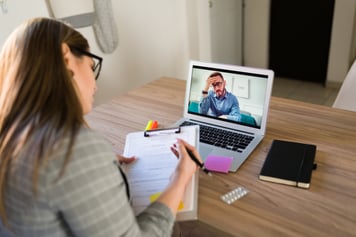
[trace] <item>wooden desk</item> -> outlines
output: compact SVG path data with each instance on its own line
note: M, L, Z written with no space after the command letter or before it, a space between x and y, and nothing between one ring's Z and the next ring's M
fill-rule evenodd
M218 174L212 179L201 172L199 181L198 216L200 222L224 231L235 236L356 236L356 113L296 101L273 97L271 101L267 130L267 134L263 141L236 173L224 174ZM96 107L87 118L90 125L105 136L119 152L123 151L125 137L127 133L144 129L148 119L156 119L162 127L168 127L182 116L185 87L185 81L169 78L161 78L116 98L110 102ZM312 177L311 188L307 190L288 186L260 181L258 175L268 150L273 139L283 139L316 144L317 148L316 160L318 167ZM248 189L250 193L230 206L220 200L221 195L238 186L242 186Z

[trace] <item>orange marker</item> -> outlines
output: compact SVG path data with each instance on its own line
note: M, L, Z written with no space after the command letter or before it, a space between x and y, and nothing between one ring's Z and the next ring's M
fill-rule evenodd
M151 129L155 129L158 128L158 123L155 119L152 123L152 125Z

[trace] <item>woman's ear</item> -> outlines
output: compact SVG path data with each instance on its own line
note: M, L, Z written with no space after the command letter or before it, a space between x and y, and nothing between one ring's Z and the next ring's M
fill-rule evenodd
M62 54L65 62L68 68L71 56L71 52L69 47L68 44L64 43L62 43Z
M67 43L62 43L62 50L63 58L65 62L67 69L71 72L73 79L75 74L76 68L76 59L72 52L71 52L70 48Z

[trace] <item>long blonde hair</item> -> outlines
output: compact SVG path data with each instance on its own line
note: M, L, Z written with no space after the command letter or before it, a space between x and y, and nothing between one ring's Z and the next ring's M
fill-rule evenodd
M36 193L38 177L41 166L45 163L55 147L66 137L70 136L70 141L62 167L57 178L61 177L70 158L71 150L80 127L84 124L83 111L73 82L72 73L67 69L62 52L62 43L66 43L70 47L86 50L89 48L87 40L78 32L71 27L59 21L47 18L35 18L27 21L18 27L7 39L0 54L0 217L3 222L7 224L7 217L4 200L7 180L12 177L9 174L11 166L22 151L29 156L36 157L32 175L34 196Z

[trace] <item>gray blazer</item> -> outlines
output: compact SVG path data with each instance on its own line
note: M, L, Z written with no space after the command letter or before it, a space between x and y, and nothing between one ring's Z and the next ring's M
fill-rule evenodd
M27 154L22 154L13 167L12 174L6 189L5 203L11 230L17 236L31 236L36 237L47 236L83 236L88 237L93 236L97 237L124 236L132 237L139 236L170 236L175 219L169 208L161 203L155 202L139 215L135 216L129 203L125 181L122 173L118 171L117 166L112 162L117 159L112 148L103 138L89 129L82 128L75 143L71 159L62 178L55 182L62 164L67 141L55 151L47 165L41 169L38 184L38 195L34 197L32 191L32 181L31 172L33 168L33 158ZM0 236L12 236L4 226L0 222Z

